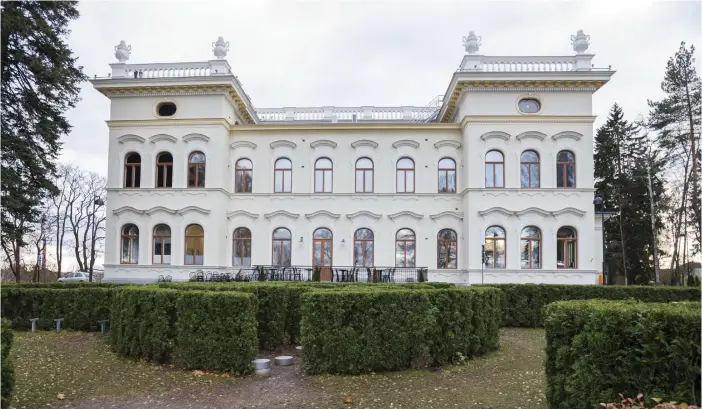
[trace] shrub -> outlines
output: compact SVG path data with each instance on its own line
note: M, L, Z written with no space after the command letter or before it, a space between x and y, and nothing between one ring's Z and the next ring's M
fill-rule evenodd
M662 399L658 398L651 399L651 402L646 402L643 394L639 393L636 398L627 398L620 394L621 398L619 401L610 403L600 403L600 406L609 409L701 409L696 405L688 405L687 403L669 402L662 402Z
M12 327L16 329L27 329L31 328L30 318L39 318L38 325L39 329L47 330L55 328L54 318L64 318L61 328L84 331L95 331L99 329L98 321L109 317L112 299L114 292L123 287L79 286L62 289L37 287L25 287L24 285L8 286L3 285L1 292L3 316L11 320Z
M632 396L640 392L663 399L699 404L700 400L700 369L701 359L700 336L700 304L691 302L669 304L616 301L590 300L558 302L549 305L545 308L547 345L546 357L547 397L551 408L592 408L603 402L612 402L621 394Z
M256 320L257 304L256 297L252 294L233 292L219 292L187 291L179 294L176 303L176 311L177 317L174 362L188 369L196 368L241 373L248 372L257 351L257 324Z
M1 340L0 365L1 366L0 373L1 395L0 406L2 409L9 408L14 387L14 367L11 359L9 356L13 341L13 333L11 329L11 324L9 320L3 319L2 318L0 340Z
M64 283L60 282L42 283L33 283L24 282L20 283L2 283L3 288L42 288L65 289L73 289L77 287L102 288L109 288L130 285L125 283L107 283L99 282L101 283L93 282L92 283L86 282L70 282Z
M599 299L622 300L630 298L646 302L695 301L700 300L700 289L687 287L639 286L570 285L528 284L500 284L488 286L500 288L505 295L504 304L503 325L510 327L539 327L544 325L542 315L542 308L552 302L570 300Z
M314 291L301 294L301 338L304 356L303 369L308 373L355 373L404 369L414 367L422 367L452 362L463 356L475 356L496 348L501 315L501 293L495 289L460 288L439 290L429 289L403 290L396 287L377 285L373 286L352 286L334 291Z

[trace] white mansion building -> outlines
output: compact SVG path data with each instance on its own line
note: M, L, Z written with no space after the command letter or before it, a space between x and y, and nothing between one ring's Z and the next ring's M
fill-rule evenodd
M187 280L194 270L236 274L245 266L271 265L284 266L416 267L428 269L428 280L462 283L597 283L601 273L601 220L593 205L593 93L608 82L615 71L592 68L593 55L586 53L590 39L580 31L571 38L574 56L486 56L477 54L481 40L473 32L463 39L466 53L443 95L424 107L314 107L255 108L225 58L229 45L220 38L213 46L215 60L192 63L127 64L131 48L123 42L114 48L117 60L109 77L92 79L93 86L110 100L105 280L147 282L169 274L174 281Z

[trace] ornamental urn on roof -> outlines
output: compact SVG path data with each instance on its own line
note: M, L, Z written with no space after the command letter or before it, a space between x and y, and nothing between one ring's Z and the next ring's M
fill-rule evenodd
M474 54L478 51L481 44L482 37L476 36L474 31L470 31L468 36L463 36L463 43L465 50L468 54Z
M584 53L588 49L590 37L589 35L585 35L582 29L578 30L576 35L571 35L571 42L574 51L579 54Z
M121 40L119 44L114 47L115 56L120 63L125 63L129 59L131 51L131 45L127 45L125 41Z
M229 50L229 42L224 41L222 36L219 36L217 40L217 41L212 43L213 51L214 55L219 59L223 59L227 54Z

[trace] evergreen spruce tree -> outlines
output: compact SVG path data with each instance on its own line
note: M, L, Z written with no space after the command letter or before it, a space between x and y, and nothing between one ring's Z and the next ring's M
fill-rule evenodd
M38 222L41 202L57 190L53 182L56 169L55 165L61 146L60 137L67 135L71 128L64 115L68 109L74 107L78 100L79 84L86 79L80 67L76 65L77 60L67 45L68 23L79 16L76 2L56 1L4 1L1 5L2 16L0 62L2 81L1 95L2 101L1 130L2 144L1 175L0 181L2 192L1 242L3 250L17 279L20 271L20 251L25 244L24 238Z

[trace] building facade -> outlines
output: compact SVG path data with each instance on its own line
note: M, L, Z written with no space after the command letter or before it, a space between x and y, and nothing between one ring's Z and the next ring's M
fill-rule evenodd
M194 270L233 272L254 265L388 266L428 268L429 280L462 283L597 283L601 269L601 225L594 208L592 95L615 73L609 69L595 69L587 49L589 37L580 32L571 38L576 55L547 57L494 57L477 54L481 40L472 33L463 39L466 52L444 95L422 107L379 107L255 108L225 58L229 45L220 38L213 46L216 59L200 63L126 64L131 49L123 42L115 48L117 59L109 77L91 80L95 88L110 99L109 140L105 280L147 282L165 274L185 281Z

